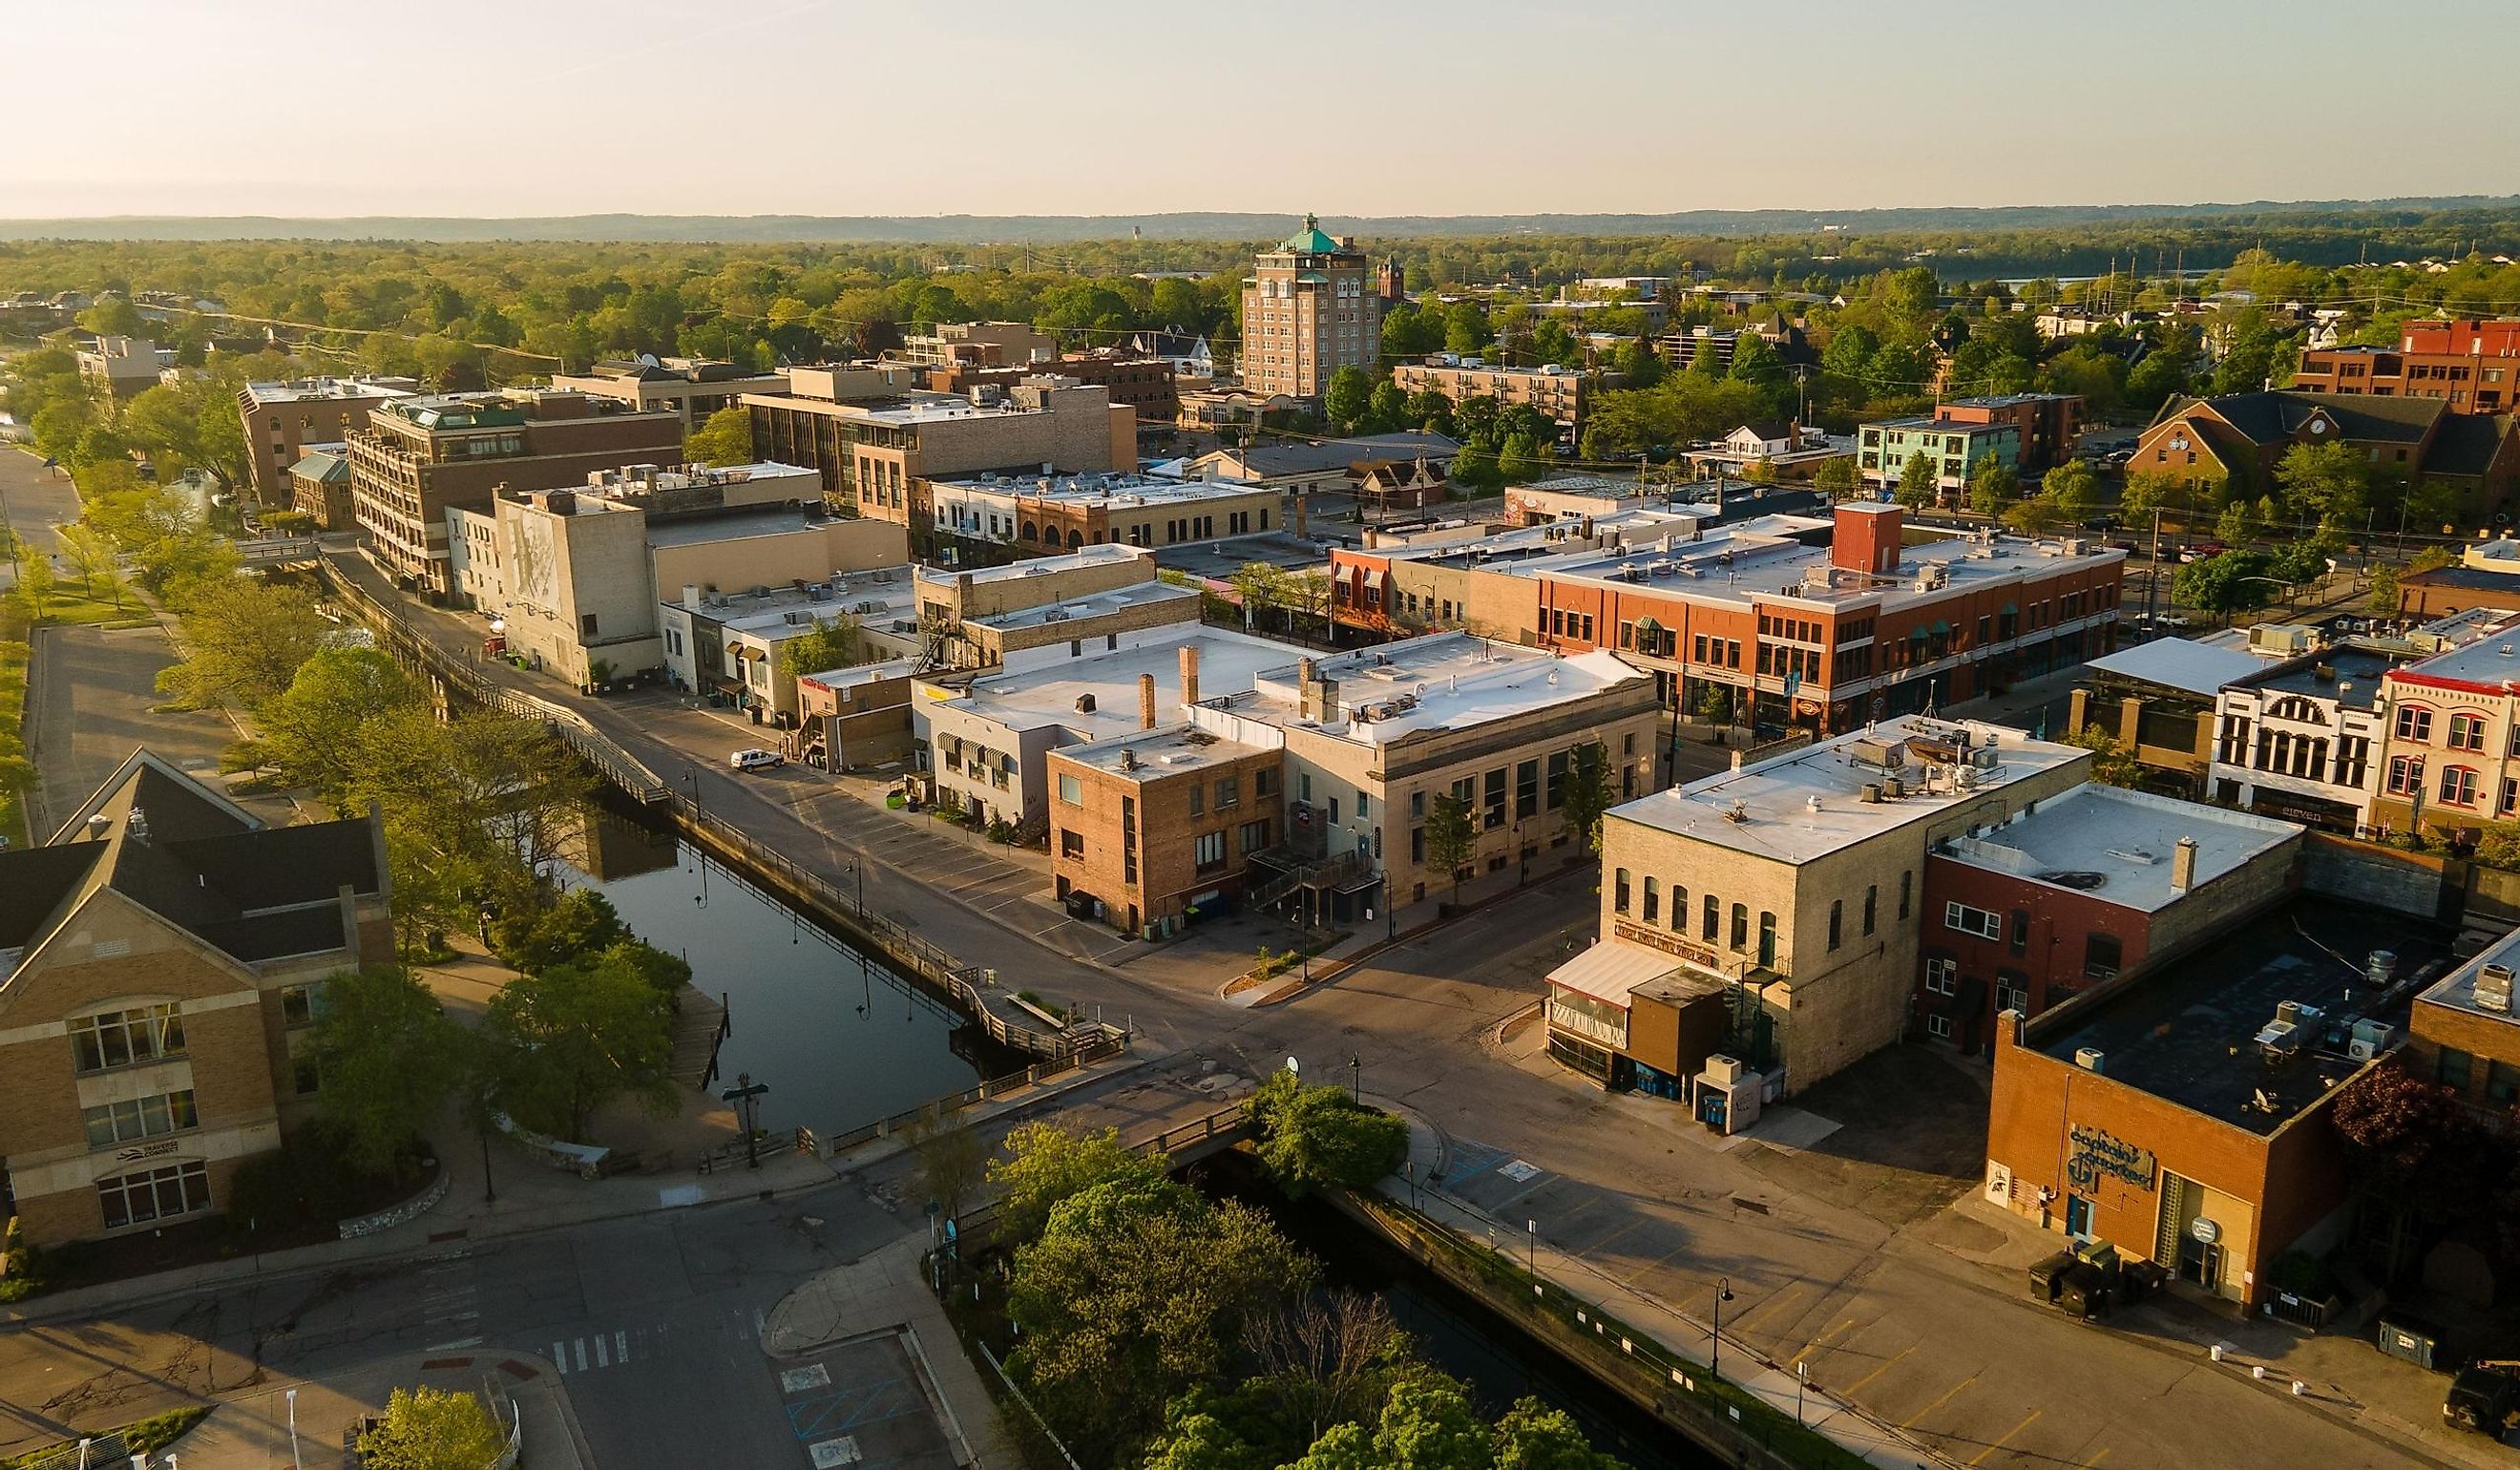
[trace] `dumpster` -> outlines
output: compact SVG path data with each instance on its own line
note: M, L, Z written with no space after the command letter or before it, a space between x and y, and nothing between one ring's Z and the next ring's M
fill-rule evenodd
M2437 1324L2411 1313L2392 1309L2380 1314L2375 1329L2375 1345L2382 1354L2408 1361L2428 1370L2449 1365L2442 1354L2443 1331Z
M2079 1262L2072 1251L2061 1251L2028 1268L2032 1299L2045 1303L2055 1303L2061 1288L2063 1275Z

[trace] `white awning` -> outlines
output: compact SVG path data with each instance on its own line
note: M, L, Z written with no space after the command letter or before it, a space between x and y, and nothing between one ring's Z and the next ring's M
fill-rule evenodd
M1681 967L1673 957L1643 947L1613 940L1597 944L1549 973L1549 983L1623 1007L1629 1004L1632 992L1642 985L1678 972Z

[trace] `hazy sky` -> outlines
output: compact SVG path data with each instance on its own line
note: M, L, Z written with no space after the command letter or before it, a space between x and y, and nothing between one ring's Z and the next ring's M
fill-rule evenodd
M1159 0L10 0L7 14L9 156L0 165L0 217L101 214L1102 213L1208 209L1373 214L2226 200L2500 193L2520 187L2520 138L2488 56L2510 40L2510 0L2454 0L2415 9L2365 0L1278 0L1257 6ZM2460 81L2461 41L2488 45Z

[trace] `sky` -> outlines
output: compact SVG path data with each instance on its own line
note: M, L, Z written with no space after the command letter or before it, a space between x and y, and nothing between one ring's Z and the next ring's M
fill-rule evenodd
M1205 0L10 0L9 49L64 64L9 67L9 157L0 166L0 218L104 215L1090 214L1206 210L1372 215L2224 201L2509 193L2520 178L2520 132L2489 72L2452 80L2459 38L2509 37L2509 1L2446 0L2423 8L2313 0L1812 0L1714 5L1695 0L1278 0L1247 6Z

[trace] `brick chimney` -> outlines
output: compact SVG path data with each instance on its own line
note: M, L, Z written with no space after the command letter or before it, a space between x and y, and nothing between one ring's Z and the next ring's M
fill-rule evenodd
M1156 682L1152 673L1145 673L1139 679L1140 717L1142 730L1153 731L1157 722Z
M1831 564L1838 568L1873 574L1890 574L1896 572L1902 542L1904 512L1898 505L1873 502L1845 502L1835 507L1831 548Z
M1182 690L1182 701L1186 706L1196 705L1199 700L1199 652L1196 644L1186 644L1179 650L1179 661Z
M2170 887L2175 894L2184 894L2193 887L2198 850L2198 844L2192 836L2182 836L2178 841L2174 850Z

